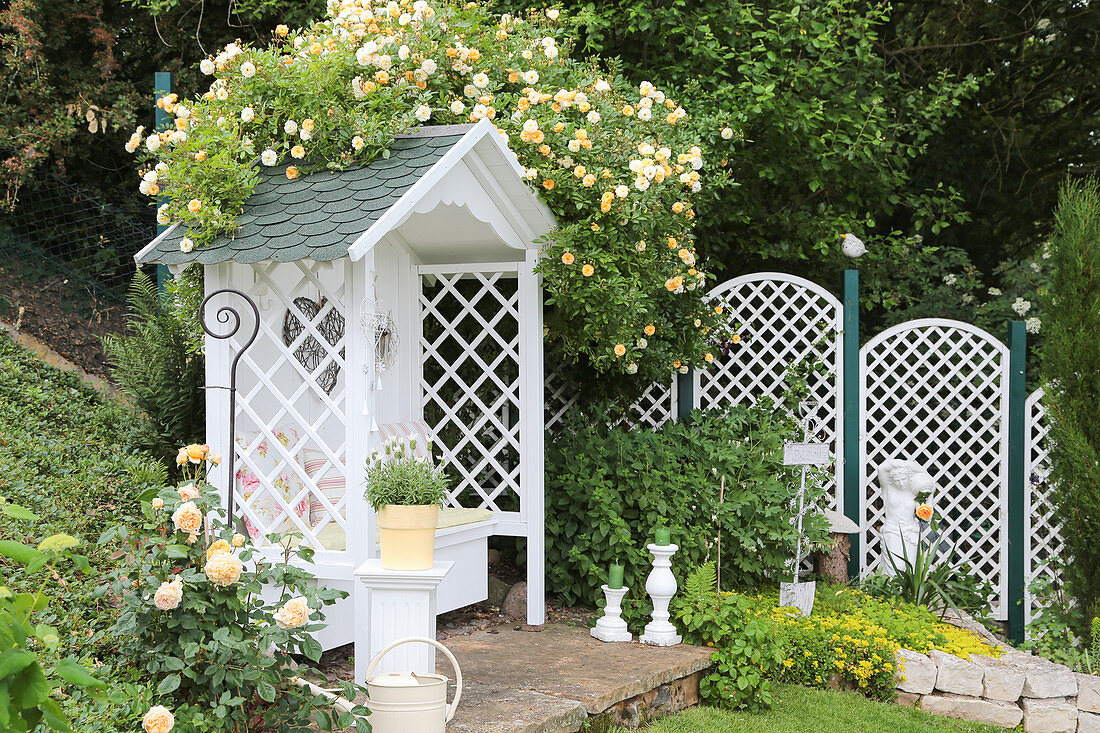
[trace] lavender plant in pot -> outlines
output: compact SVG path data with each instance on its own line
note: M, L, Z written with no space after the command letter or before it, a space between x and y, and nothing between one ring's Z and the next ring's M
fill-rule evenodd
M428 570L434 564L434 543L440 505L444 499L449 480L442 466L436 466L432 459L430 442L422 454L417 455L416 440L389 442L369 459L367 468L365 497L377 513L381 561L383 568L397 570Z

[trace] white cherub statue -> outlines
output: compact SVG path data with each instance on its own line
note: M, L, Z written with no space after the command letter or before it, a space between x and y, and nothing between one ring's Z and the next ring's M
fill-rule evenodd
M894 558L894 563L901 567L907 556L911 562L916 556L920 533L920 527L916 513L918 505L916 498L921 493L931 495L936 487L932 477L920 464L906 459L892 458L885 461L879 466L877 479L883 493L885 512L881 533L886 549ZM894 569L887 559L882 569L887 574L894 575Z

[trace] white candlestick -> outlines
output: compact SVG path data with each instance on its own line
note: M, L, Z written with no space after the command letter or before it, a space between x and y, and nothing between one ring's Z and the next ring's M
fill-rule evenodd
M625 586L615 590L605 584L602 588L606 601L604 615L597 621L596 625L590 632L593 637L603 642L630 642L633 638L627 628L627 624L621 617L621 602L628 590Z
M645 588L653 603L652 620L645 628L639 640L643 643L658 646L670 646L680 644L683 638L676 632L676 628L669 621L670 615L668 610L669 604L678 587L676 579L671 570L671 557L679 548L674 544L664 545L650 544L646 547L654 557L653 568L646 581Z

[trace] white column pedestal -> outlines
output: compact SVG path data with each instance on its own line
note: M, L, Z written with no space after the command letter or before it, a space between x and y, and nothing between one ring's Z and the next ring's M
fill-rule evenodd
M606 583L602 588L606 601L604 614L590 631L591 635L598 640L606 642L629 642L633 640L632 634L628 631L626 622L621 618L621 602L628 590L625 586L619 589L611 589Z
M355 643L354 682L365 684L363 676L375 654L393 641L406 637L425 637L434 639L436 635L436 588L453 566L453 562L437 562L432 569L420 571L383 570L380 559L367 559L354 573ZM435 672L435 647L425 644L405 644L388 653L377 668L376 673L405 671L426 674Z
M647 548L654 558L654 566L646 581L645 588L651 599L654 607L651 622L647 624L639 641L646 644L658 646L670 646L680 644L683 638L676 632L676 628L669 621L670 615L668 610L669 604L678 587L675 577L671 570L671 556L678 550L678 546L674 544L665 545L649 544Z

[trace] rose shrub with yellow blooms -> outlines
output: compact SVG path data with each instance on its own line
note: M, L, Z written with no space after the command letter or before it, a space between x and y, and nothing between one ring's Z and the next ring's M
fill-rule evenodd
M327 18L303 29L280 28L266 49L233 43L199 66L213 81L201 99L182 101L170 94L157 103L175 118L168 130L149 133L138 127L126 147L143 153L140 190L149 197L166 196L157 220L184 224L179 246L187 252L230 230L257 180L256 166L279 167L292 179L318 169L362 165L383 154L396 135L414 126L492 121L526 170L526 177L559 219L560 227L545 238L540 267L549 296L548 330L570 356L583 355L597 370L667 379L668 371L701 364L724 335L718 315L703 299L708 277L694 244L695 202L733 184L715 162L729 155L724 122L698 117L648 82L633 86L613 67L570 57L572 33L565 15L556 10L524 17L495 16L473 3L411 1L329 0Z
M288 541L281 563L260 562L243 536L221 519L218 494L204 479L205 466L215 457L204 445L198 463L186 460L183 486L152 489L140 497L142 522L138 527L115 526L104 534L100 543L120 542L128 548L126 563L113 575L113 592L123 599L122 611L112 632L133 679L156 692L141 723L147 733L166 733L174 727L197 731L299 731L315 724L324 729L345 728L364 719L366 708L338 714L325 697L315 696L291 681L301 670L301 657L317 662L322 650L311 634L325 625L311 621L314 612L342 597L344 593L315 586L312 575L300 566L312 560L312 549ZM264 585L282 590L279 597L267 602L259 594ZM350 683L342 685L345 698L354 699L358 689ZM290 654L300 655L293 665Z

